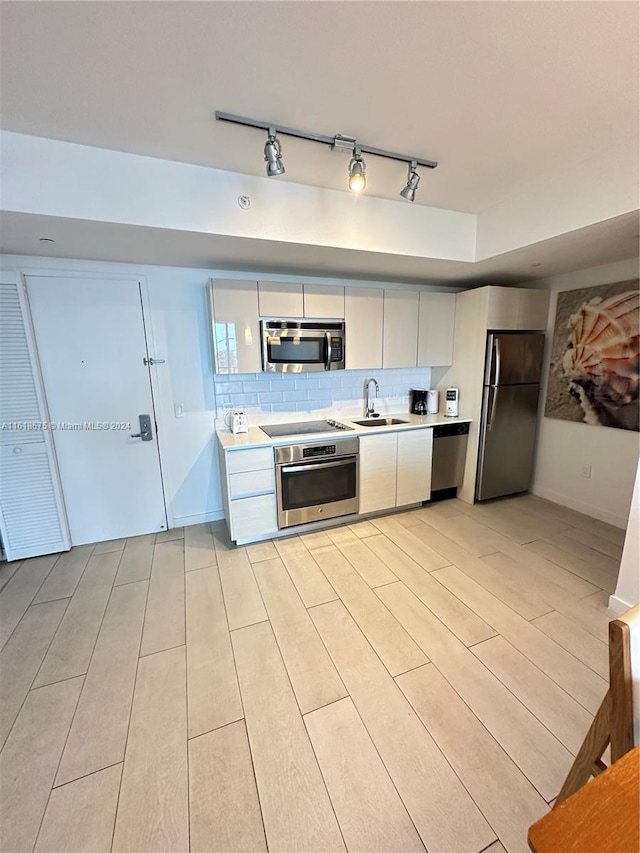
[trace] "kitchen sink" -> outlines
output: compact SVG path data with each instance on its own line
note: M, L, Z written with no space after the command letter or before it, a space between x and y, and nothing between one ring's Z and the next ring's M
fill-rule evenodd
M378 418L369 418L361 420L353 420L354 423L364 427L382 427L394 425L400 425L409 423L408 421L392 417L386 418L380 417Z

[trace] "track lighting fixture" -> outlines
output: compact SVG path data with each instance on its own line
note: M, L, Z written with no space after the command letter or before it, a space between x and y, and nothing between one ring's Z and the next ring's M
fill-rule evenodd
M366 165L361 155L360 149L356 147L353 151L353 156L349 165L349 179L348 184L351 191L355 193L359 193L366 188Z
M330 146L334 150L350 151L352 155L349 167L348 189L356 193L362 192L366 186L366 166L362 153L403 162L409 165L407 184L399 195L412 203L415 199L415 192L421 179L416 170L418 166L433 169L437 167L437 162L409 156L357 143L355 138L342 135L326 136L299 130L253 119L217 111L214 116L218 120L266 130L268 135L264 148L267 176L282 175L285 171L282 155L282 149L277 134L291 136Z
M282 150L280 141L276 138L276 128L270 127L268 131L268 138L264 148L264 159L267 164L266 171L268 176L276 176L285 173L285 169L282 158Z
M415 201L415 192L421 179L416 170L417 165L417 161L412 161L409 165L407 184L400 193L400 196L411 202Z

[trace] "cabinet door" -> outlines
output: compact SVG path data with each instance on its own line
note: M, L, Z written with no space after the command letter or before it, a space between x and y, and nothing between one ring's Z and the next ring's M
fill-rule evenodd
M418 317L419 307L419 293L415 291L405 291L385 290L384 296L383 368L416 367L417 362Z
M383 289L345 287L345 352L346 358L345 365L347 369L377 369L382 367L383 319Z
M277 502L275 493L259 496L230 501L230 526L231 536L234 541L254 539L277 531Z
M7 559L11 561L68 550L71 545L51 430L34 428L50 420L46 405L29 313L22 284L16 275L4 271L0 287L0 383L0 422L8 425L27 422L34 429L24 430L0 429L0 535Z
M256 373L261 371L257 282L226 280L212 280L210 284L212 304L215 356L215 372L229 374Z
M360 513L367 513L394 507L396 503L397 439L397 432L379 434L360 437Z
M431 471L433 432L431 428L414 430L400 431L397 435L398 442L397 457L397 488L396 505L401 506L421 502L429 499L431 491Z
M310 285L305 284L303 288L304 296L304 318L342 319L345 315L345 288L341 286L332 286Z
M259 303L259 312L261 317L286 317L299 318L303 317L303 295L302 284L279 282L260 282L258 283Z
M417 366L442 366L451 365L453 361L453 348L455 313L455 294L441 293L419 292L419 318Z
M518 328L521 330L546 330L548 321L548 313L550 294L549 290L521 289L520 294L518 322Z
M520 302L520 290L516 288L489 286L489 302L487 322L487 329L498 330L517 330L519 326Z

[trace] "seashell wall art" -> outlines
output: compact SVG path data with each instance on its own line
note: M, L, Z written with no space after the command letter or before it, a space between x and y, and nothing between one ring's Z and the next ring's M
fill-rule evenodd
M639 393L640 347L640 296L638 279L618 283L558 293L555 327L548 381L545 416L602 426L638 431L640 410Z

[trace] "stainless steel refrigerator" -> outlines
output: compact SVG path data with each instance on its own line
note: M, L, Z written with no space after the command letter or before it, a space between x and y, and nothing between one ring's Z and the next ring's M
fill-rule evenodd
M476 486L476 501L527 491L531 484L544 344L544 335L539 333L491 332L487 338L479 453Z

